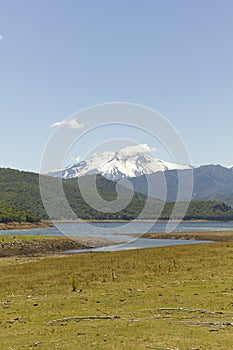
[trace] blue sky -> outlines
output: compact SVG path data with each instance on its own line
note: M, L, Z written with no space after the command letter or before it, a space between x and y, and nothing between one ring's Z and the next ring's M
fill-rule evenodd
M8 167L38 171L43 150L54 129L51 124L66 119L81 109L100 103L124 101L147 106L156 110L168 119L180 133L189 151L193 165L219 163L228 166L233 165L232 146L233 114L233 2L229 0L149 0L143 1L63 0L0 0L0 114L1 118L0 159L0 167ZM87 151L80 150L80 156Z

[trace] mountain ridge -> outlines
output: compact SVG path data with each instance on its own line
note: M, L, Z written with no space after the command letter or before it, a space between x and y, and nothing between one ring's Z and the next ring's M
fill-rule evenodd
M102 153L95 153L92 157L72 165L70 165L63 169L48 172L43 175L45 175L67 179L95 174L99 174L113 181L119 180L125 178L131 178L143 175L148 175L159 171L192 169L193 167L189 165L182 165L169 162L156 158L151 154L149 153L149 149L147 145L139 145L137 146L131 146L123 148L121 150L114 152L107 151Z

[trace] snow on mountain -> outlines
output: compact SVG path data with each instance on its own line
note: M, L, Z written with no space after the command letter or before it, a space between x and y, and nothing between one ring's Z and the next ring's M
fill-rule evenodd
M192 168L188 165L179 165L161 160L154 157L151 153L151 149L146 145L139 145L135 146L130 146L123 148L116 152L107 151L102 153L96 153L90 158L60 170L47 173L47 175L64 178L66 179L89 175L98 173L109 179L114 180L131 177L136 177L162 171L180 169L180 170Z

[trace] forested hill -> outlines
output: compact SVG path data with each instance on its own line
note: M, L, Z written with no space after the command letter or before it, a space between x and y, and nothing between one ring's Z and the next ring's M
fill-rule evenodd
M39 174L28 172L9 169L0 169L0 206L3 212L10 217L15 216L19 221L26 217L29 219L38 217L43 220L48 218L41 199L39 185ZM134 193L133 198L129 205L124 209L115 213L106 213L93 209L85 202L79 189L77 179L63 180L63 188L70 206L80 219L96 219L100 220L113 219L132 219L137 218L142 211L145 205L146 197L142 194ZM210 201L192 201L184 219L187 220L233 220L233 209L228 205L221 202L208 200ZM46 189L51 198L52 206L52 219L71 219L77 217L69 212L64 211L61 203L57 200L56 195L57 183L58 179L50 177L45 177L46 181ZM154 219L158 218L167 220L170 216L175 203L166 203L163 209L163 202L156 200L150 200L147 212L139 218L144 219ZM116 199L116 183L106 179L101 176L97 176L97 189L101 197L110 202ZM179 219L183 209L184 203L178 203L174 219ZM89 187L87 180L86 191L91 196L93 189ZM125 189L125 196L127 196L127 189ZM158 215L162 209L162 215Z
M184 218L184 220L210 220L222 221L233 220L233 211L232 207L222 202L216 201L212 201L191 201L188 209ZM172 210L174 207L174 203L167 202L161 215L163 219L167 220L171 217ZM179 212L182 212L182 208L187 204L181 202L177 204L176 215L179 219Z
M40 222L40 218L25 211L17 208L9 207L1 205L0 208L0 223L2 223L6 224L11 222L15 222L24 223L24 222L31 223L36 223Z
M6 206L20 209L28 212L33 215L43 218L47 218L41 199L39 188L39 175L35 173L23 171L16 170L7 168L0 168L0 206Z

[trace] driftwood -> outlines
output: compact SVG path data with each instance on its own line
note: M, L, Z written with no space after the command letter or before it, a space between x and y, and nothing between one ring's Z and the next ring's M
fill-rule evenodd
M118 316L103 315L105 316L77 316L64 318L60 319L56 319L51 321L46 324L49 325L50 325L54 323L61 322L75 321L88 320L112 320L121 318Z

